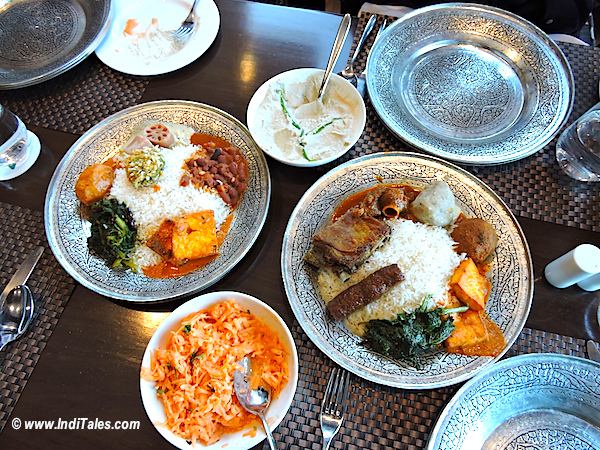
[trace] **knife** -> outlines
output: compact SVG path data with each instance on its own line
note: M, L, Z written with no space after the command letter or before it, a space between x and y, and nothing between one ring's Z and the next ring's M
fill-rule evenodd
M0 295L0 305L3 305L6 298L12 289L20 285L25 285L34 268L39 260L44 250L44 248L40 246L34 250L31 254L29 254L8 283Z
M600 362L600 351L598 348L598 344L591 340L587 340L587 347L588 355L589 359L594 360L592 361Z

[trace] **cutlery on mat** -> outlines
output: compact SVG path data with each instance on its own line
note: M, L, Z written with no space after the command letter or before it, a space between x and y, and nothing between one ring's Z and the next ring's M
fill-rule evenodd
M587 347L588 355L589 359L594 360L592 361L600 362L600 351L597 343L591 340L587 340Z
M367 68L365 63L365 68L357 77L357 82L356 87L359 92L363 98L365 98L366 92L366 86ZM387 19L384 20L378 30L370 50L371 50L379 38L381 34L385 29L387 25Z
M195 21L195 12L194 12L196 4L198 0L194 0L189 13L185 20L182 23L173 33L174 37L180 41L186 40L191 34L194 28L195 24L194 19Z
M323 438L323 450L328 449L333 438L338 432L342 424L346 410L346 400L348 395L350 379L350 373L343 369L336 367L331 372L323 400L320 417L320 421Z
M350 82L355 86L357 85L357 75L354 71L353 66L368 37L372 31L376 23L377 19L377 15L371 15L360 37L355 50L347 67L338 74Z
M11 290L2 306L4 307L0 311L0 350L4 349L7 344L14 341L22 336L28 328L33 319L34 311L34 302L33 295L26 285L21 285Z
M44 250L44 247L39 247L29 254L10 280L0 295L0 308L1 310L9 293L18 286L25 285L28 279L40 258Z

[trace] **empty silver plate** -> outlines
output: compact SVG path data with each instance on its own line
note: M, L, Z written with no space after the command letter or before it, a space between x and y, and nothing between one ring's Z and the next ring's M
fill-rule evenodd
M22 0L20 1L0 1L0 81L0 89L14 89L39 83L62 73L79 63L97 47L107 31L111 16L111 0Z
M513 14L494 8L470 4L453 3L423 8L405 16L389 27L373 47L368 62L367 86L374 107L387 127L399 137L415 147L453 161L469 164L499 164L523 158L539 150L550 141L567 119L572 107L574 93L573 78L569 65L559 48L538 28Z
M507 359L482 372L463 386L443 411L431 435L428 450L450 449L457 450L477 449L490 450L547 449L562 449L583 450L600 449L600 364L589 360L557 354L528 354Z

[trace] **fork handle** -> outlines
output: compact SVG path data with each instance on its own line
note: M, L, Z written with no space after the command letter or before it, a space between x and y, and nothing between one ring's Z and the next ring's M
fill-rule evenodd
M376 23L377 19L377 15L373 14L369 19L359 40L353 55L352 56L350 61L349 66L352 67L360 52L367 38L372 31Z
M195 7L198 0L194 0L189 13L187 17L184 22L188 22L193 20Z
M330 446L330 444L333 438L333 436L327 437L324 436L323 439L322 450L328 450Z

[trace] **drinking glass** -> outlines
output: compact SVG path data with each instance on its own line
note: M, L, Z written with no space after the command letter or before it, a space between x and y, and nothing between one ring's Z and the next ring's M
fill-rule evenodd
M35 162L40 154L41 146L39 139L35 134L28 130L22 121L14 114L4 106L0 104L0 181L6 181L17 177L26 172Z
M600 181L600 102L588 111L564 131L557 142L556 151L556 158L559 165L565 173L576 180L590 182L596 182Z

